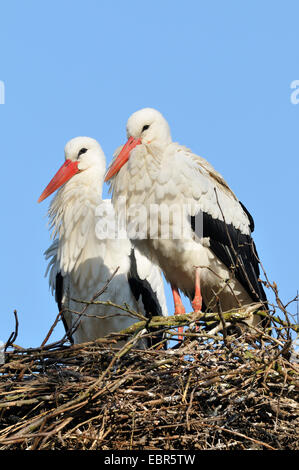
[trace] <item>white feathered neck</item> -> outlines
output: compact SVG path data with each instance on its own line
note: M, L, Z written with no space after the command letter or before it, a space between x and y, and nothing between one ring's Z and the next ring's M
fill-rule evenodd
M97 221L96 210L103 203L102 196L102 187L103 175L100 169L93 168L91 172L90 169L76 175L58 191L49 208L49 216L52 229L52 237L58 237L58 243L57 260L59 264L62 276L69 274L79 290L89 291L93 292L100 279L104 283L118 266L120 272L127 272L129 265L128 256L130 252L130 242L126 240L102 240L96 237L96 225ZM110 211L109 216L115 216Z
M76 175L69 181L58 191L51 204L49 210L49 216L52 230L52 237L59 237L59 242L58 257L62 274L63 275L77 269L78 264L91 257L94 252L94 244L96 243L95 228L95 212L96 208L102 201L101 196L102 188L100 171L94 169L85 171Z

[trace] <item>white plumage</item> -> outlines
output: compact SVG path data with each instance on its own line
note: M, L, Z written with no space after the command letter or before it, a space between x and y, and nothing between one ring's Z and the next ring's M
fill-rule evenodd
M130 241L126 236L119 240L113 231L115 220L114 211L110 200L102 200L102 188L105 169L105 157L99 143L93 139L85 137L79 137L69 141L65 148L65 163L42 194L40 202L60 187L50 206L49 215L55 239L45 254L49 262L48 269L50 286L55 295L60 309L64 309L63 317L66 329L70 329L78 319L76 312L81 312L85 304L75 301L80 300L88 301L103 288L118 267L117 272L106 289L97 300L110 301L118 305L126 304L133 310L138 311L145 315L167 315L167 310L163 284L160 269L131 245ZM72 340L77 343L89 341L126 328L137 320L116 308L111 306L90 305L81 319L78 327L72 335Z
M223 312L256 301L266 301L262 285L259 281L259 268L251 233L254 227L252 218L246 209L240 202L219 173L204 159L194 154L188 149L172 141L168 123L158 111L150 108L145 108L133 114L129 119L127 125L128 143L123 147L118 149L106 177L106 181L112 177L113 203L118 214L121 210L119 202L125 198L127 223L146 228L146 236L142 239L135 238L134 243L140 250L151 254L162 269L173 290L176 307L175 313L183 313L182 305L178 305L178 289L182 291L192 300L195 310L201 309L201 294L205 310L215 310L217 293ZM157 227L153 229L151 214L153 210L160 211ZM145 207L144 212L131 210L138 205ZM168 209L169 217L163 217L163 207ZM169 231L169 237L163 237Z

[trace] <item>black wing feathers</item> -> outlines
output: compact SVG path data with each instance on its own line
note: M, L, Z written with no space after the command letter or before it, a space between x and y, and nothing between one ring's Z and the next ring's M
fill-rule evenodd
M132 292L136 300L138 301L141 295L142 302L145 310L146 316L149 320L153 316L162 316L162 309L156 293L152 288L149 282L145 279L141 279L138 274L136 259L134 252L132 248L130 256L130 270L128 276L128 281ZM149 346L159 343L163 338L163 334L160 333L149 339L151 340ZM164 344L164 348L166 347Z
M262 285L259 279L260 272L256 249L252 236L244 234L239 230L235 228L232 224L226 224L223 220L215 219L208 213L203 213L203 217L202 221L203 227L203 237L208 237L210 240L210 248L214 253L223 263L236 277L246 290L251 297L253 301L261 301L266 302L266 296ZM252 217L242 203L241 206L249 218L250 229L254 230L254 222ZM195 215L191 219L191 226L194 231L195 225Z
M63 277L60 272L56 275L55 300L57 301L59 311L63 310L62 298L63 300ZM61 316L63 324L69 340L72 345L74 342L73 338L68 334L69 330L69 327L63 314Z
M149 282L145 279L141 279L138 274L135 253L133 248L130 255L130 270L128 276L128 281L132 292L137 302L141 296L145 311L148 318L154 315L158 315L162 316L162 311L161 306L158 300L156 292L154 292Z

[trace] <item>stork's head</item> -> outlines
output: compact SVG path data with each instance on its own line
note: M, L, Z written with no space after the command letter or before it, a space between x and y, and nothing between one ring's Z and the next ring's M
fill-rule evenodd
M105 172L106 165L105 156L100 145L95 139L88 137L75 137L66 144L64 151L65 151L65 161L52 179L39 198L37 202L41 202L66 183L77 174L85 172L95 172L100 184Z
M129 118L127 122L127 136L128 138L132 137L137 140L140 139L141 143L145 144L149 144L153 142L156 142L162 145L164 144L168 144L171 140L170 130L167 122L163 116L160 112L152 108L144 108L132 114Z
M168 123L167 122L160 112L152 108L144 108L132 114L127 122L127 134L128 140L115 160L109 170L104 181L107 181L118 172L121 168L129 159L131 151L138 145L142 144L146 146L152 145L163 149L165 147L171 142L171 135Z

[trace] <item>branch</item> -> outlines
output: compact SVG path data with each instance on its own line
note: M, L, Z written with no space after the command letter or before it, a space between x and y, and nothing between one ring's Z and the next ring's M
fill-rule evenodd
M7 347L12 346L18 335L18 328L19 324L18 319L17 312L18 311L14 310L15 322L15 329L11 334L5 345L4 350L4 352L9 348Z

